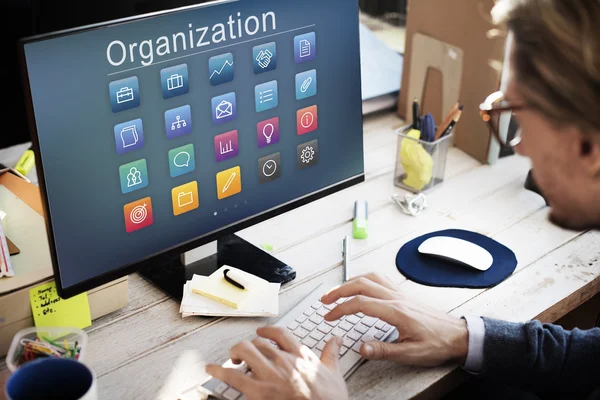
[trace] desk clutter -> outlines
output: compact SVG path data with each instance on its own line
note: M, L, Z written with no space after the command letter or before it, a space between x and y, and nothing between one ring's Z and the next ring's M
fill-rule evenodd
M414 193L421 193L444 181L447 154L452 142L453 132L462 115L463 105L457 102L455 104L440 123L436 123L432 114L428 113L421 116L419 102L415 99L413 103L413 123L398 130L398 149L394 179L395 185Z
M223 266L209 276L195 275L185 283L183 290L183 296L180 307L181 317L200 316L258 317L278 316L280 283L273 283L241 270L228 266Z

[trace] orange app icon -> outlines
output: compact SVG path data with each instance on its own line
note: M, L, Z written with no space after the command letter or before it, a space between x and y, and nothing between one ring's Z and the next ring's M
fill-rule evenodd
M186 184L176 187L172 189L172 198L173 212L175 216L191 211L199 207L198 189L198 185L196 181L193 181Z
M218 199L223 199L231 196L241 192L241 173L240 168L241 167L237 166L230 169L223 171L219 172L216 176L217 190L217 195Z
M124 214L126 230L129 233L143 228L149 226L153 223L153 218L151 198L147 197L142 199L125 205L124 208Z

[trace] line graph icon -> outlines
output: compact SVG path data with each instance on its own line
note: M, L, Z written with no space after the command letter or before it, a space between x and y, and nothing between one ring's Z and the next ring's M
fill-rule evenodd
M234 62L232 53L227 53L219 55L209 58L209 78L211 85L216 86L224 83L231 82L234 78Z

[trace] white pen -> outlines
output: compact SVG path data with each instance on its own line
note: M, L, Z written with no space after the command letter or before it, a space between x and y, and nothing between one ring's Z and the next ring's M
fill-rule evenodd
M350 277L349 264L349 236L346 236L343 241L342 247L343 259L344 278L344 282L348 281Z

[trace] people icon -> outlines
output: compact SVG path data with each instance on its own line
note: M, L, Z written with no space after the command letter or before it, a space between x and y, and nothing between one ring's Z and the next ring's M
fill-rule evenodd
M128 187L130 187L138 185L142 183L141 174L141 173L136 167L132 167L129 172L127 176Z

